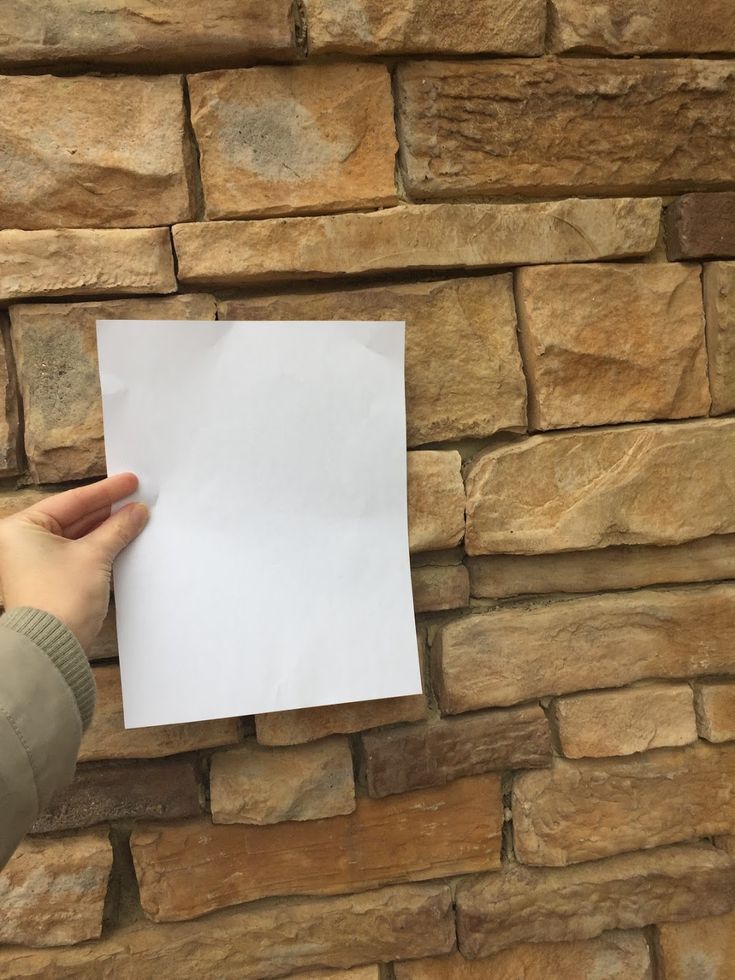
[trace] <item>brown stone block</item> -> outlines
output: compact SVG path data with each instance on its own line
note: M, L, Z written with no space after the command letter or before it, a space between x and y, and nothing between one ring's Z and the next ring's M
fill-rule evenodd
M682 196L665 210L666 247L669 260L689 259L710 257L735 258L735 193L731 192L716 193L693 193Z
M656 929L656 941L657 957L662 969L665 980L694 980L698 975L707 980L730 980L735 960L735 911L729 913L708 918L698 918L683 922L661 924Z
M711 742L722 742L735 739L735 680L697 683L694 688L697 723L701 737Z
M415 451L408 454L408 505L409 549L414 552L453 548L461 542L464 534L465 504L465 494L461 471L461 457L457 451Z
M712 406L711 411L713 415L724 414L735 410L735 263L715 262L705 264L703 275L707 346L709 365L709 381L712 393Z
M415 613L419 613L445 610L463 607L469 605L469 578L466 565L454 565L434 566L428 565L412 568L411 573Z
M53 494L47 491L30 488L21 488L16 490L9 490L0 492L0 519L6 518L40 502Z

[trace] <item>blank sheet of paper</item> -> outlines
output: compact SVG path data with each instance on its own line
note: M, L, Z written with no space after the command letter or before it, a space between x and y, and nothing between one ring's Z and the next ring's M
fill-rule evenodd
M421 690L411 591L407 536L405 410L403 372L404 324L386 322L233 322L104 320L97 327L108 473L131 470L140 476L139 498L151 506L150 525L115 563L114 582L126 728L157 725L414 694Z

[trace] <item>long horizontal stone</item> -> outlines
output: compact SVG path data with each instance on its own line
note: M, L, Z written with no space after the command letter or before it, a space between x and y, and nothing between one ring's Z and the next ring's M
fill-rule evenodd
M538 436L477 456L466 471L467 506L466 551L472 555L502 552L518 554L598 548L621 544L673 545L715 534L735 532L735 419L719 419L679 423L627 426Z
M670 260L690 259L707 257L722 258L735 258L735 192L716 193L690 193L679 198L665 210L665 234L667 255Z
M715 415L735 411L735 262L714 262L705 264L703 278L707 347L709 366L709 380L712 393L712 404L711 413Z
M408 498L408 525L409 549L414 552L453 548L461 542L464 535L465 519L465 491L461 471L461 457L457 451L413 451L408 454L407 468Z
M466 617L441 627L432 647L434 681L442 712L452 714L488 707L509 705L544 696L610 687L618 687L648 678L682 678L731 671L735 636L735 585L720 585L599 595L491 611Z
M735 67L730 61L574 59L547 60L417 61L400 64L397 75L401 160L408 195L422 199L485 195L647 194L725 188L735 180L735 122L729 109L735 94Z
M655 941L658 962L662 965L664 980L694 980L696 970L701 977L713 980L727 980L735 961L735 911L708 918L696 918L686 922L666 923L657 926Z
M269 896L346 893L396 883L499 868L502 815L500 777L490 775L459 781L438 790L424 790L382 800L360 799L354 814L321 820L256 827L244 825L221 826L201 821L136 828L130 840L144 912L156 922L189 919L213 910Z
M408 205L373 212L254 221L225 221L179 224L172 228L180 282L186 285L236 286L287 279L342 277L394 271L483 268L544 263L588 261L645 255L653 250L658 236L661 201L657 198L625 198L521 204Z

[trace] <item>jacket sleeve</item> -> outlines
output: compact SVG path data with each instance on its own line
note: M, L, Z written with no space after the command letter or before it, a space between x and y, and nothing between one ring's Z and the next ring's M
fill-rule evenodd
M0 617L0 870L7 861L38 815L43 811L54 792L72 779L82 734L92 717L95 699L95 683L86 656L73 633L59 620L47 613L32 608L18 608Z

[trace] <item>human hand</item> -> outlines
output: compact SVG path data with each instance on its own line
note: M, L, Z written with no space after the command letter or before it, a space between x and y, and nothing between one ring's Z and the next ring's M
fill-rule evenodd
M101 627L108 608L113 559L140 533L148 520L148 508L143 504L132 502L111 515L111 506L134 492L138 485L138 478L130 473L123 473L90 485L53 495L37 504L0 521L0 581L6 612L24 605L53 614L75 634L84 650L88 650Z

